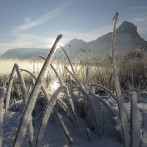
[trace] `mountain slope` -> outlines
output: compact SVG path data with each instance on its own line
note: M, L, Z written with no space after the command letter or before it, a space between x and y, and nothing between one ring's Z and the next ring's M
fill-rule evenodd
M64 48L70 56L77 58L81 57L80 58L88 56L98 56L103 55L107 52L110 52L111 50L112 38L112 32L110 32L100 37L95 40L90 42L86 42L82 40L76 39L76 38L68 42L64 47ZM116 33L116 49L121 52L122 52L127 48L132 48L140 46L146 50L147 52L147 41L141 38L137 31L137 26L136 26L132 23L125 21L117 28ZM35 58L39 56L44 54L45 57L49 51L48 49L40 49L34 48L36 49L30 48L32 49L17 49L9 50L4 54L0 57L5 58L16 58L25 59ZM60 56L61 52L60 54L61 51L57 51L56 55L57 57Z
M2 55L1 54L1 58L5 58L14 59L16 58L21 59L27 59L38 58L39 54L40 55L46 54L45 55L49 52L48 49L34 48L21 48L17 49L13 49L9 50L5 53Z
M90 50L90 54L94 56L98 56L106 53L111 51L112 39L112 32L110 32L100 37L93 41L89 42L85 42L82 40L75 39L71 40L68 44L66 44L64 48L66 49L69 54L72 52L73 56L75 55L77 57L81 54L85 53L88 54ZM120 50L121 54L126 48L132 48L139 47L139 46L143 48L147 51L147 41L141 38L137 31L137 27L132 23L125 21L117 28L116 33L116 48L119 53ZM84 49L85 51L82 50ZM71 49L72 51L70 51Z

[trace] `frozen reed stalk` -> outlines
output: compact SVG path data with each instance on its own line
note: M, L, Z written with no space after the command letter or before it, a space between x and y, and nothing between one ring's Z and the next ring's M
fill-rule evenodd
M92 111L90 111L96 127L97 122L96 121L96 116L95 115L96 113L94 109L94 105L90 96L87 92L84 87L79 81L76 76L77 75L72 74L69 69L65 66L64 65L65 68L76 82L78 84L79 88L83 94L83 96L84 94L86 98L90 107L90 110Z
M89 68L87 66L86 71L86 82L88 85L89 77Z
M130 123L131 127L130 125L131 140L130 146L133 147L139 147L140 145L140 134L141 136L140 131L139 116L139 111L137 105L137 93L135 92L131 92L131 119L130 117L131 125Z
M24 71L31 75L34 80L36 81L37 79L35 75L29 71L24 69L19 69L22 71ZM48 96L47 92L46 91L46 90L42 84L41 86L42 92L43 92L47 100L49 99Z
M22 119L21 119L19 127L15 138L13 146L16 147L20 147L22 142L23 142L23 140L27 130L27 128L30 122L30 118L32 117L32 112L34 108L37 96L38 96L38 93L41 87L42 82L45 75L45 73L47 69L47 68L50 64L54 54L56 50L57 43L59 42L62 37L62 35L58 35L57 39L56 39L54 44L50 51L49 55L48 55L42 68L36 81L32 91L28 100L27 104L23 113Z
M73 139L65 124L63 120L61 115L58 113L56 109L53 109L54 113L56 116L59 122L61 127L69 142L71 145L73 143Z
M5 92L5 90L2 86L0 89L0 147L2 147L2 143L3 133L3 113L4 115L3 108L3 104Z
M6 96L5 100L6 99L5 113L7 113L9 105L10 98L12 86L15 72L16 69L15 66L14 66L11 73L8 86L7 90L6 94L7 92Z
M29 142L30 147L34 146L33 145L34 133L33 125L32 118L31 116L30 121L28 128Z
M118 19L118 12L116 12L113 18L114 24L114 26L112 36L112 55L113 71L115 84L117 97L118 105L119 112L120 116L120 120L122 132L122 137L124 145L124 147L129 147L130 141L129 126L129 124L126 116L126 112L122 98L121 90L120 85L119 79L118 76L118 72L116 58L115 40L116 26Z
M73 106L73 102L71 98L70 100L69 93L66 86L64 84L63 80L61 79L58 73L52 64L50 64L50 65L53 70L59 81L61 86L65 86L64 90L65 93L68 101L70 105L72 112L73 117L75 120L75 124L76 122L76 117L74 111L74 107L71 106ZM40 56L41 58L46 59L44 57Z
M65 84L63 84L64 82L63 81L60 77L58 73L54 67L53 64L50 64L50 65L53 70L59 81L61 86ZM46 60L46 58L41 56L38 56L41 58L45 60Z
M18 109L16 103L16 99L13 100L15 110L17 111Z
M32 78L28 87L27 92L28 97L29 96L30 92L32 89L34 85L34 79Z
M117 102L117 99L115 95L108 89L107 88L97 84L91 84L90 87L93 86L93 87L97 87L102 89L107 93Z
M27 102L27 95L25 86L24 81L21 74L19 67L17 64L14 64L14 66L10 76L9 83L7 90L6 101L6 106L5 113L7 113L7 110L9 106L10 96L13 82L14 78L15 70L17 73L19 81L22 94L22 96L23 100L26 106Z
M21 86L22 97L25 104L26 106L28 99L26 89L24 81L22 77L21 72L18 65L17 64L13 65L15 66L16 70L19 80L20 88Z
M68 60L72 70L72 71L75 76L75 72L71 62L70 59L67 54L63 47L62 48L59 44L60 47L64 52Z
M115 84L116 88L117 98L121 98L122 94L121 96L121 92L120 85L118 75L117 63L116 58L116 52L115 43L116 39L115 36L116 30L116 26L118 19L118 12L116 12L114 18L113 16L114 26L112 36L112 55L113 69Z
M40 127L38 133L36 142L36 146L40 146L39 147L41 146L42 139L44 135L47 124L49 118L53 108L56 102L58 96L60 92L64 89L65 89L65 86L60 86L54 93L50 99L48 103L45 111L43 117Z

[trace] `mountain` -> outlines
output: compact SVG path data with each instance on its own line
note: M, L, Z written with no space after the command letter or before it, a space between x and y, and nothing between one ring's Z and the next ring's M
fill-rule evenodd
M19 48L17 49L11 49L7 51L7 52L0 56L2 58L17 59L15 58L22 59L29 59L38 58L39 60L39 55L44 55L48 54L48 49L34 48Z
M110 32L100 37L95 40L90 42L86 42L82 40L76 38L70 41L63 47L66 51L68 55L79 59L79 57L82 58L84 58L88 56L99 56L103 55L107 52L109 52L111 51L112 39L112 32ZM143 48L147 51L147 41L146 41L142 38L140 36L137 31L137 26L130 22L124 21L116 30L116 47L117 51L122 53L126 48L132 48L137 47L139 46ZM25 48L21 49L14 49L8 50L5 54L1 55L1 58L18 58L23 59L38 58L39 54L40 55L46 56L47 55L49 51L48 49L32 48ZM63 54L61 50L58 50L56 54L57 59L60 58L65 58L59 56L63 56Z
M139 46L143 48L147 51L147 41L141 38L137 31L137 26L136 26L132 23L125 21L117 28L116 33L116 47L117 51L122 53L126 48L132 48L139 47ZM69 43L74 50L75 55L81 51L81 49L83 49L88 53L90 49L90 54L94 56L99 55L106 54L104 53L109 52L111 51L112 41L112 32L110 32L100 37L93 41L89 42L88 43L81 40L75 39L71 40L66 46L65 44L65 49L69 50Z

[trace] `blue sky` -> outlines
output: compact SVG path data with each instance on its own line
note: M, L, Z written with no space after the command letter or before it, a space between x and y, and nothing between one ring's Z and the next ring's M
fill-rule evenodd
M6 50L14 48L31 47L46 48L51 47L55 39L58 34L63 34L63 38L60 43L60 45L65 45L69 41L74 38L82 39L85 41L89 41L94 40L102 35L111 31L113 24L112 19L115 12L118 11L119 13L119 21L118 26L125 20L132 22L137 25L139 34L147 41L147 0L0 0L0 54L5 52Z

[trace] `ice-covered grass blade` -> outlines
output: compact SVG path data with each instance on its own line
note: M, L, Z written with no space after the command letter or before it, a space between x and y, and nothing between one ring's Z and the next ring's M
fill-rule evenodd
M2 147L3 135L3 122L4 108L3 110L4 103L5 89L2 87L0 87L0 147Z
M54 44L50 51L50 52L42 68L36 81L32 91L30 95L29 99L24 111L23 116L20 123L16 136L14 142L13 146L16 147L22 146L21 145L22 143L27 130L27 128L29 124L33 109L34 109L35 104L38 93L41 87L41 84L43 80L45 73L47 69L48 65L50 65L51 61L56 50L57 43L59 42L62 37L62 35L58 35L57 39L56 39Z
M131 147L139 147L140 145L140 134L141 136L140 131L141 133L140 129L140 125L139 120L140 116L139 115L139 111L137 105L137 93L135 92L131 92L131 111L130 116L131 114L130 119L131 122L130 125L131 141L130 144Z
M56 102L58 96L61 91L65 89L65 87L64 86L60 86L54 93L50 99L48 103L42 119L42 121L40 125L36 141L36 146L40 146L41 142L43 138L44 134L47 124L49 118L53 108Z

